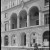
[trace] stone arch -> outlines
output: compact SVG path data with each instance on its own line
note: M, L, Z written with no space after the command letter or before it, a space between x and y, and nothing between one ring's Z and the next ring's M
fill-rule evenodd
M20 24L20 28L25 27L27 27L27 11L25 10L21 10L19 13Z
M17 14L16 13L12 13L10 20L11 24L11 29L16 29L17 27Z
M26 46L26 34L23 32L21 35L21 46Z
M4 46L8 46L9 42L9 40L8 35L5 35L4 38Z
M30 26L39 25L39 11L38 7L34 6L33 6L29 9L29 13L30 21Z
M43 36L43 42L44 44L42 45L47 46L49 45L49 31L46 31L44 32L42 38Z

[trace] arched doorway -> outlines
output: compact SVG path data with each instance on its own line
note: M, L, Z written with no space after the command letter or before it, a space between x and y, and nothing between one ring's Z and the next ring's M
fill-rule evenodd
M8 46L9 42L8 41L8 35L5 35L4 40L4 46Z
M43 34L43 38L44 46L48 46L49 44L49 31L45 31Z
M16 29L17 27L17 14L15 13L14 12L11 16L10 21L11 19L11 29Z
M21 10L19 14L20 20L20 28L25 27L27 27L27 14L26 10L22 10L22 12Z
M21 38L21 46L26 46L26 34L24 33L22 33Z
M30 26L39 25L39 9L35 6L33 7L31 7L29 12L30 20Z

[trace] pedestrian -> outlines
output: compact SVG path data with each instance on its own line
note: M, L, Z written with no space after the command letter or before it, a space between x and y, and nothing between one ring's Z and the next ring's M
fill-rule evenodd
M39 50L38 47L37 43L35 43L34 48L34 50Z

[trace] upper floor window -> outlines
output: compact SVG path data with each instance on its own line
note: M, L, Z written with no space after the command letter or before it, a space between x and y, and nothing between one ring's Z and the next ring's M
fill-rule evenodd
M49 0L45 0L45 5L49 5Z
M7 17L7 13L5 13L5 19Z
M8 31L9 27L9 24L7 23L5 23L5 31Z
M5 25L5 32L6 30L6 23Z
M44 17L44 22L45 24L49 24L49 14L45 14Z
M39 25L39 20L36 20L36 25Z

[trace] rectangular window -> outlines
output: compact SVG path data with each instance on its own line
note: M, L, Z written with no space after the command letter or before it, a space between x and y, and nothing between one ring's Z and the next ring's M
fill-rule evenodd
M5 25L5 32L6 30L6 23Z
M5 19L7 17L7 13L5 13Z
M20 27L21 29L21 25L20 23Z
M45 14L44 17L44 24L49 24L49 14Z
M39 25L39 20L36 20L36 25Z
M35 39L33 39L33 43L35 43Z
M12 29L14 29L14 24L12 24Z
M45 5L49 5L49 0L45 0Z
M5 31L8 31L9 28L7 27L9 26L8 23L5 23Z
M15 40L13 40L13 44L15 44Z

